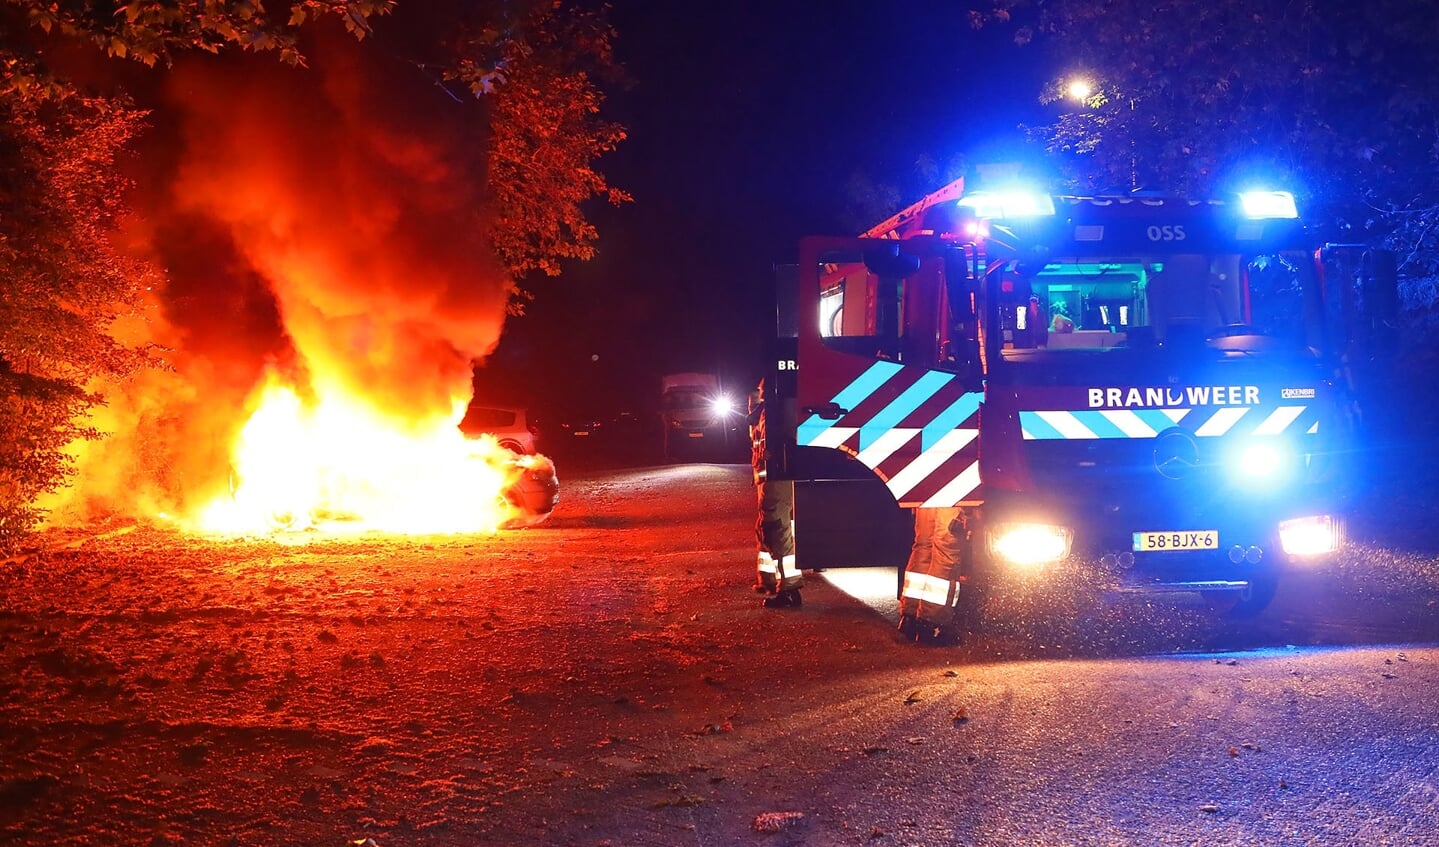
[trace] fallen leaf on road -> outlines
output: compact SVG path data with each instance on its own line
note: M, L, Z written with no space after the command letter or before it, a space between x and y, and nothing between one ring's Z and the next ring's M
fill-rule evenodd
M918 696L918 690L909 693L904 700L904 705L910 705L917 702L920 702L922 698Z
M1232 757L1236 757L1239 755L1239 751L1237 747L1231 746L1228 750L1228 754Z
M1215 803L1206 803L1198 807L1200 811L1208 813L1216 813L1220 810L1220 806Z
M753 823L753 828L758 832L774 833L794 825L804 818L804 813L796 811L788 811L786 812L773 812L758 814Z
M944 676L947 677L958 677L959 673L952 669L945 671Z
M955 713L952 720L957 724L962 724L967 723L969 719L965 708L960 707Z

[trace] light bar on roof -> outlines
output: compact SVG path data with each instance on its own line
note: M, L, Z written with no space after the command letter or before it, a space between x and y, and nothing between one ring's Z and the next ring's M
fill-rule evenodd
M1276 219L1297 219L1298 215L1295 199L1291 193L1283 191L1250 191L1240 193L1241 207L1246 217L1253 220Z
M1051 216L1056 213L1052 197L1046 194L1024 191L1009 191L1007 192L982 192L969 195L959 201L960 205L973 209L977 218L999 220Z

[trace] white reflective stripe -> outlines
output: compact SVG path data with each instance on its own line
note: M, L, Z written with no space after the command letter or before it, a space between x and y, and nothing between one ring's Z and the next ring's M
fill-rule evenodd
M1265 419L1255 431L1254 435L1272 435L1281 433L1301 414L1306 410L1306 406L1285 406L1277 409Z
M974 429L957 429L946 433L930 448L890 478L887 485L898 501L902 499L907 493L923 481L945 461L965 447L977 437L978 431Z
M816 436L807 446L831 448L837 448L856 433L859 429L855 427L843 427L833 426Z
M763 573L772 574L777 573L778 562L767 552L762 551L758 553L758 570Z
M949 599L951 582L938 577L926 574L913 573L906 571L903 596L909 598L940 605L946 605Z
M975 461L924 503L923 507L948 507L956 504L975 491L981 483L979 463Z
M859 452L856 457L860 462L871 468L875 468L896 451L907 443L921 432L916 428L894 428L883 433L871 444Z
M1129 438L1151 438L1156 436L1157 432L1148 424L1132 411L1124 410L1102 410L1101 415L1117 427Z
M1070 411L1035 411L1035 415L1058 431L1066 439L1092 439L1097 437L1095 433L1081 423Z
M782 557L779 563L779 569L778 573L787 578L798 576L800 572L796 565L796 558L795 554L789 554Z
M1319 422L1317 421L1310 427L1306 434L1312 435L1317 433L1319 428Z
M1225 434L1244 416L1251 410L1247 407L1241 408L1227 408L1219 410L1195 431L1195 435L1201 437L1220 436Z

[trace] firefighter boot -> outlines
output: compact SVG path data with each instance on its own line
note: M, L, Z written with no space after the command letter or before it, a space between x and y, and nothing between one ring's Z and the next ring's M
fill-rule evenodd
M802 598L799 589L783 589L773 596L765 599L762 604L766 608L792 608L796 609L802 607Z

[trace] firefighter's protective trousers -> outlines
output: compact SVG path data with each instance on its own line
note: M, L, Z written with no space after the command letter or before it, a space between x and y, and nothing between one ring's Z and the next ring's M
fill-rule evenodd
M767 481L762 471L757 475L756 484L758 503L756 526L758 587L770 592L800 588L803 584L803 575L797 567L792 526L793 498L793 483L789 481Z
M965 532L959 508L920 508L915 510L915 533L913 546L906 568L901 595L901 614L938 627L953 623L960 590L960 570Z

